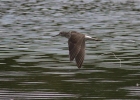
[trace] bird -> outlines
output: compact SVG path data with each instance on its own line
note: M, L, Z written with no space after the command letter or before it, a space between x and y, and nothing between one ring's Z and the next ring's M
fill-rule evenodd
M52 37L60 36L68 38L68 42L69 54L70 61L73 61L75 58L76 63L78 68L81 68L82 65L85 57L85 41L87 40L91 40L100 41L100 39L96 38L94 38L90 36L80 33L76 31L61 31L60 33Z

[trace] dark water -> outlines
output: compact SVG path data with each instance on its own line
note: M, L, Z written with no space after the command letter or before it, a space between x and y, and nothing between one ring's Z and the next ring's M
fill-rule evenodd
M1 0L0 3L0 100L14 100L37 99L39 100L44 99L69 100L74 99L78 100L95 99L140 99L140 0L67 0ZM69 61L67 43L67 39L63 38L52 38L51 36L58 34L61 30L75 30L91 36L99 38L103 40L99 42L89 41L86 42L86 55L84 63L81 69L77 68L75 63ZM111 52L115 53L116 57L111 53ZM121 61L121 67L120 64L120 59Z

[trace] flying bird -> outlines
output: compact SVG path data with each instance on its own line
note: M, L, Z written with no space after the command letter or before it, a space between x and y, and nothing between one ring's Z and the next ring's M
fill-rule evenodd
M78 68L81 68L82 65L85 57L85 40L91 40L100 41L99 39L95 38L93 38L84 34L80 33L76 31L72 31L66 32L67 31L63 31L58 34L52 37L59 36L60 36L68 38L69 55L70 61L73 61L75 58L76 63Z

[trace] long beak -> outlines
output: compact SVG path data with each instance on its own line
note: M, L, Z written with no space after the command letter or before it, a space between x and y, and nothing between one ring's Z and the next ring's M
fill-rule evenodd
M52 36L53 37L59 36L59 34Z

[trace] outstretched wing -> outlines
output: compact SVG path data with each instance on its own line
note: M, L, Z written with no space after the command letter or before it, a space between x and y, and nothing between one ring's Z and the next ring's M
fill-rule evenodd
M82 46L83 41L85 41L85 35L83 34L78 33L74 31L71 33L71 36L69 40L68 39L69 51L70 61L74 61L72 60L77 56L81 49L81 44Z
M84 60L85 54L85 39L83 39L81 46L81 48L79 52L75 58L77 65L78 68L81 68L82 65Z

